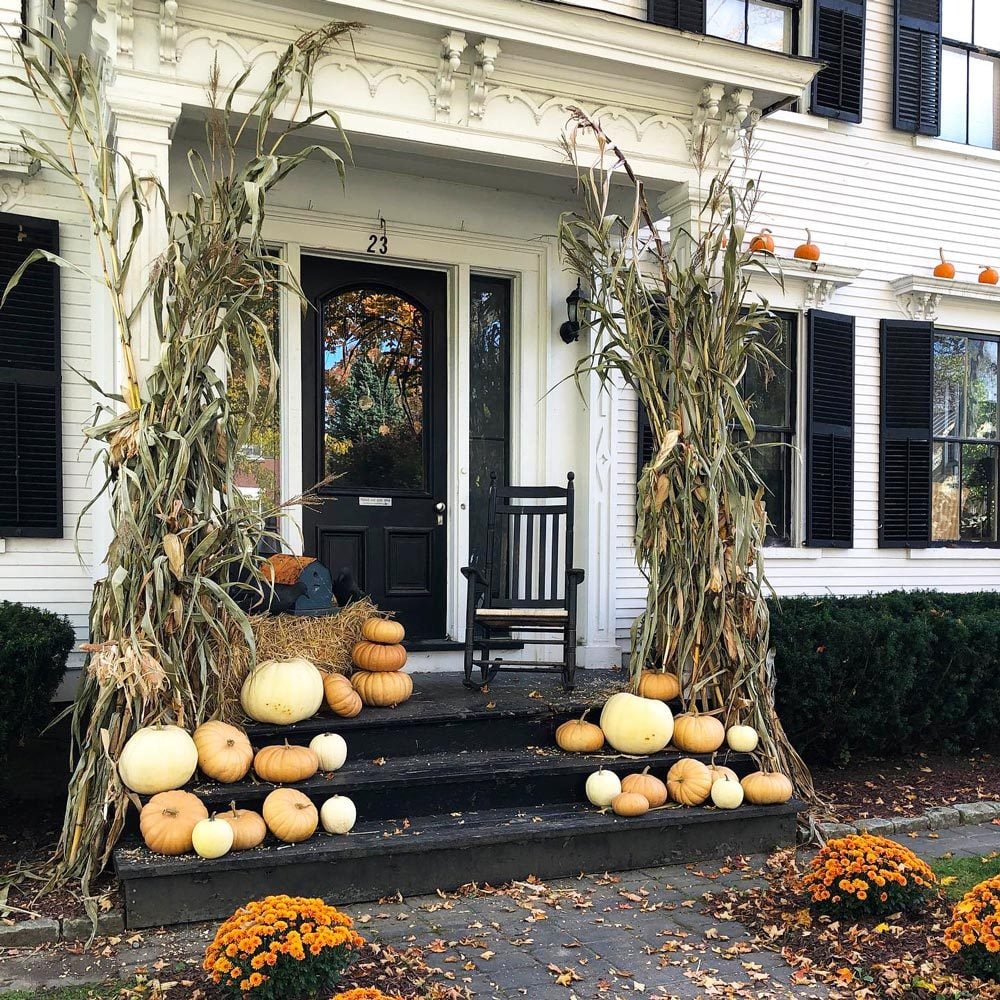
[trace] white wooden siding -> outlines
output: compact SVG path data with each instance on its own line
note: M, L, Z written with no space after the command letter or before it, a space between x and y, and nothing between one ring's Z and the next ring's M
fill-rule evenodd
M941 244L963 279L975 281L981 265L1000 262L1000 183L1000 155L947 143L916 146L912 137L892 130L892 0L868 0L863 123L857 125L834 123L807 115L779 113L758 128L759 149L751 166L762 173L763 199L758 219L773 230L779 255L790 256L808 224L828 263L864 269L852 284L838 292L825 308L857 316L855 378L855 541L853 549L784 553L769 549L765 560L770 581L779 594L859 594L902 587L959 591L1000 588L1000 559L989 552L880 550L877 546L879 406L879 319L904 317L889 284L903 275L930 276ZM625 394L619 403L617 633L622 644L645 601L645 582L635 566L633 545L636 424L634 395ZM945 299L939 309L938 326L1000 332L1000 308L994 305L968 305ZM775 307L800 309L802 291L791 283L783 296L777 287L758 286Z

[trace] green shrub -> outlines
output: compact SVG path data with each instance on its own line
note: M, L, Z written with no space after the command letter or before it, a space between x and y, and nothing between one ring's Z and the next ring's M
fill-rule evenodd
M74 631L66 619L51 612L3 600L0 604L0 758L25 737L37 733L49 719L51 700L65 673L68 655L75 643Z
M895 592L859 597L785 597L771 602L771 630L777 678L777 706L784 725L797 749L811 763L842 763L856 756L887 755L914 750L956 750L997 744L1000 727L1000 593Z

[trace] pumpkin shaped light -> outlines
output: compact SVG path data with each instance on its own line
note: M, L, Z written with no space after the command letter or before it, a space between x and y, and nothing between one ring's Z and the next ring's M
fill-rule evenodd
M324 693L328 707L337 715L344 718L354 718L361 712L363 706L361 698L352 685L349 678L339 673L329 673L323 676Z
M254 771L262 780L285 784L305 780L315 775L319 767L319 758L316 752L310 748L290 744L286 741L284 745L274 745L265 747L258 751L254 759Z
M201 857L207 859L214 859L224 856L232 849L234 842L234 828L224 820L214 816L199 821L195 826L192 832L192 842L195 852Z
M813 243L810 230L806 228L806 242L798 246L794 251L794 258L812 262L816 262L820 260L821 252L819 246Z
M380 672L357 671L351 678L351 682L364 704L373 707L393 707L408 700L412 694L413 684L410 675L402 671Z
M405 648L400 645L385 645L371 641L365 640L355 644L352 650L352 659L355 665L364 670L372 672L381 672L398 671L406 664L407 654Z
M253 749L245 733L239 728L217 720L213 720L202 724L196 729L192 737L198 752L198 766L205 775L223 783L234 783L245 777L249 770L254 756Z
M623 792L613 799L611 806L614 813L619 816L626 817L633 817L645 814L651 808L648 800L643 796L637 793Z
M1000 272L991 266L983 266L978 278L979 284L997 285L1000 280Z
M405 636L405 630L402 624L396 621L374 617L366 620L361 628L364 639L377 643L392 645L401 643Z
M659 779L649 773L648 766L640 773L628 774L621 782L622 792L635 792L646 798L652 808L664 805L668 799L668 791L666 785Z
M773 254L775 251L775 243L770 229L764 227L751 241L749 247L751 253L769 253Z
M268 828L276 838L286 843L297 843L307 840L315 833L319 820L318 812L308 797L298 790L289 788L272 790L263 803L263 816Z
M246 714L255 721L281 725L287 725L302 721L315 715L323 701L324 693L323 677L311 661L299 658L284 660L269 660L258 665L244 681L241 692L241 703Z
M192 778L198 763L198 748L188 733L177 725L154 725L138 729L128 740L123 748L118 761L119 776L126 787L139 794L149 795L179 788Z
M617 775L601 768L588 776L585 786L585 794L590 803L598 808L605 809L609 807L616 796L622 793L622 784Z
M778 772L770 772L758 771L745 776L741 782L747 802L757 805L768 805L781 804L790 800L794 791L792 783L785 775Z
M578 719L565 722L556 728L555 738L557 745L566 752L585 753L595 753L603 748L605 740L604 734L600 727L586 720L589 709Z
M208 812L203 802L192 793L176 790L170 790L153 795L140 811L140 832L147 847L155 853L172 856L188 853L193 849L192 833L199 822L208 818Z
M721 747L725 739L725 727L715 716L701 714L694 710L677 716L674 721L673 743L677 748L690 753L712 753Z
M238 809L235 802L231 802L229 811L217 814L216 818L229 824L233 831L232 851L239 851L253 848L259 846L266 837L267 827L261 815L253 810Z
M948 279L954 279L956 272L955 265L946 260L944 253L943 246L939 250L940 263L935 266L933 273L934 277Z
M656 670L643 670L640 676L638 688L638 694L642 697L668 702L677 698L680 692L679 678L676 673Z
M693 806L700 805L708 799L712 786L712 776L707 766L694 758L682 758L673 765L668 772L667 781L668 792L672 800L684 806Z
M608 743L615 749L622 753L637 755L660 752L669 742L673 733L673 717L669 708L661 701L640 697L623 691L611 696L603 707L599 725Z

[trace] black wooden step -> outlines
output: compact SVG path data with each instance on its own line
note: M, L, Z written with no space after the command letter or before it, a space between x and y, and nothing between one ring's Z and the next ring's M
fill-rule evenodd
M356 804L359 815L371 820L402 816L409 817L464 810L513 807L531 802L572 803L583 801L585 778L601 765L621 776L647 768L664 781L669 767L682 756L695 756L709 764L712 755L693 755L670 749L638 759L615 754L571 755L551 746L504 750L468 750L391 758L357 759L350 744L351 757L338 773L320 774L291 786L303 791L319 806L330 794L348 794ZM254 780L232 784L206 783L189 786L213 810L225 809L231 800L244 807L257 809L275 785ZM716 759L744 775L756 767L748 754L718 754Z
M454 889L471 881L495 884L532 875L542 878L630 869L766 850L794 843L796 814L803 804L794 801L783 806L745 806L735 810L671 807L626 820L582 806L541 806L422 817L410 821L363 821L347 837L318 834L303 844L278 846L270 842L259 848L208 861L192 856L166 858L151 854L143 845L123 843L113 857L124 895L127 927L138 928L224 918L249 900L276 893L322 897L337 905L375 899L398 892L407 895Z
M352 755L372 758L471 749L510 749L533 745L552 745L556 725L591 708L591 718L596 722L605 699L627 686L627 676L620 670L578 670L576 690L567 693L549 678L522 674L501 674L485 693L463 686L461 672L413 672L414 693L410 700L395 708L365 708L353 719L338 718L324 708L319 716L290 726L251 724L245 727L255 748L285 741L305 745L318 733L333 731L345 737Z

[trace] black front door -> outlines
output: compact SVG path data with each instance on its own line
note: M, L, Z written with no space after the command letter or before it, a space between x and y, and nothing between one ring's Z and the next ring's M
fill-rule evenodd
M446 392L446 277L443 273L368 263L302 256L302 285L311 306L303 321L303 369L304 483L330 482L318 489L319 504L304 509L305 551L327 565L335 575L349 567L360 587L380 608L396 613L412 639L442 638L445 634L446 580L447 397Z

